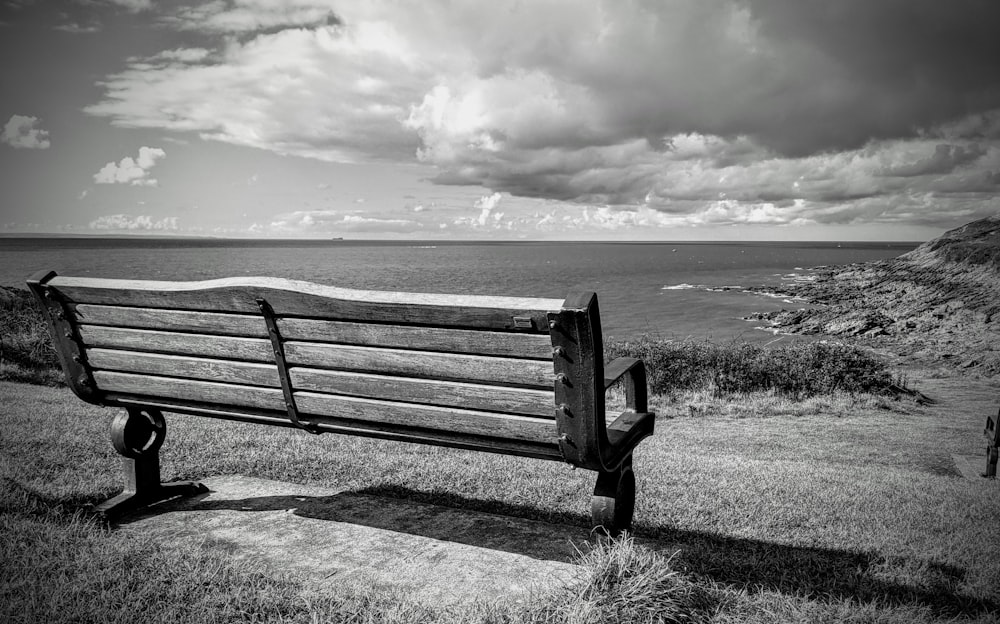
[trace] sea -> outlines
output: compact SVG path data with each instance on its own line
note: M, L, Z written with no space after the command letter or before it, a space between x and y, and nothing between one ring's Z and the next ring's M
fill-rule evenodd
M561 298L578 291L597 292L605 336L630 340L643 335L669 339L776 341L793 339L775 334L759 322L742 320L750 313L802 307L802 303L765 290L785 283L813 279L815 268L887 259L912 250L918 243L840 242L481 242L310 240L249 240L149 237L123 238L0 238L0 285L24 287L26 277L40 270L54 270L61 275L168 280L199 280L238 276L282 277L358 289Z

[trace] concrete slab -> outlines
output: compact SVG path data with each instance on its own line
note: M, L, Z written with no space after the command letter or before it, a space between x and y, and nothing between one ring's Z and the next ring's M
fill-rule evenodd
M576 548L587 536L583 529L384 497L373 496L234 475L209 478L202 481L211 491L198 497L164 503L144 513L124 518L118 530L139 531L169 542L210 540L229 550L235 557L252 558L276 570L296 572L314 580L320 588L334 592L346 583L393 587L419 599L448 604L501 597L516 600L519 595L571 581L580 569L571 562Z

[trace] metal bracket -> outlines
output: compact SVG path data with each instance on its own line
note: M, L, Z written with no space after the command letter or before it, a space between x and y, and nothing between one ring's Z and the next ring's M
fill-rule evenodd
M40 271L28 279L27 283L45 314L55 351L65 374L67 383L73 392L80 398L89 403L100 404L100 396L78 332L73 321L73 315L60 294L46 283L57 274L53 271Z
M289 420L297 427L313 434L321 433L316 423L305 423L300 421L291 383L288 367L284 352L283 343L277 326L275 314L270 304L263 298L257 298L256 302L264 317L273 350Z

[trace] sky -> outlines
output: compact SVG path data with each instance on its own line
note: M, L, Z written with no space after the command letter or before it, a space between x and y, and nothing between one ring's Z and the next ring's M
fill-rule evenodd
M565 240L925 240L958 225L1000 212L1000 3L995 0L481 0L214 0L203 2L136 0L0 0L0 233L123 234L297 238Z

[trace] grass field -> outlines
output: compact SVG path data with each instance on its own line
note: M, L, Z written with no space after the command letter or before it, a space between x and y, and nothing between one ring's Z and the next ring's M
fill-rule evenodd
M667 621L744 622L867 622L996 621L1000 614L1000 482L962 480L951 467L951 453L980 453L983 414L996 409L994 387L970 393L968 383L934 382L940 403L930 407L873 395L830 395L799 401L764 393L718 399L705 392L657 399L657 435L639 446L635 460L639 490L634 539L603 545L582 555L586 578L576 585L533 596L527 603L483 602L460 608L421 604L407 597L358 586L324 598L303 579L234 564L223 549L183 547L127 535L87 519L81 510L116 493L121 488L117 457L107 441L108 424L114 412L81 404L67 389L0 383L0 610L0 621L101 621L566 622ZM580 526L583 537L593 474L556 463L330 435L318 437L294 431L168 414L170 433L161 455L164 480L236 473L291 482L329 485L361 492Z

